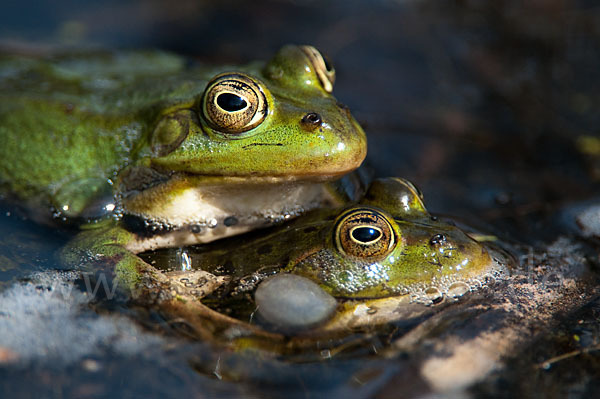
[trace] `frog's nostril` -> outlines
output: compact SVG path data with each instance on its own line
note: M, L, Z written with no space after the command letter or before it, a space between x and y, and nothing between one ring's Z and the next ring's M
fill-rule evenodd
M317 113L312 112L305 114L301 120L302 125L310 129L313 129L321 125L322 121L322 120L321 116Z
M338 101L336 101L336 105L337 107L346 111L349 111L349 107L346 105Z
M439 246L445 243L446 243L447 239L445 235L443 234L434 234L430 239L429 244L432 246Z
M353 117L348 106L338 101L336 101L336 106L345 113L346 117L351 120L353 119Z

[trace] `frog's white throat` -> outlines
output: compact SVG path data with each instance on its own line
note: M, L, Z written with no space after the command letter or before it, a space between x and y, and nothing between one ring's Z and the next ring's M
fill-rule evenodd
M271 225L297 216L309 210L321 207L340 206L340 200L326 182L294 181L275 184L265 181L253 182L249 183L241 178L236 184L229 181L226 185L219 182L196 184L193 179L183 176L153 187L124 196L120 199L121 207L126 214L136 216L144 221L146 230L157 234L142 235L128 246L129 250L136 253L161 247L171 247L204 243L246 232L250 230Z

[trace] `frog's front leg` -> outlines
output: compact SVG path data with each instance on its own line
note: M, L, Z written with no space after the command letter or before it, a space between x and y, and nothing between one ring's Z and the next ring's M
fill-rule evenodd
M110 286L113 293L115 289L120 293L135 298L139 296L144 285L144 280L152 281L156 284L167 283L167 279L162 273L146 263L128 248L129 244L136 241L137 235L123 228L119 223L112 221L107 221L93 225L89 225L64 247L60 253L60 259L66 264L87 274L92 274L104 280L108 279L114 285ZM105 276L100 276L103 272Z
M117 292L139 303L157 305L159 309L167 315L167 320L173 318L179 322L184 319L200 338L214 339L214 326L226 327L232 325L251 331L260 331L257 327L247 325L240 321L214 311L203 304L200 299L230 280L230 276L217 276L202 270L162 272L142 260L130 247L136 248L143 237L126 230L118 223L109 221L87 228L80 233L61 251L60 256L63 262L84 272L96 276L97 284L102 278L111 282L111 293Z
M120 222L106 221L86 228L80 233L61 251L60 257L63 262L87 274L86 286L88 290L92 290L92 294L97 293L99 284L107 284L111 295L117 292L135 300L146 302L180 300L196 302L229 280L227 276L216 276L206 271L198 270L183 272L163 272L142 260L137 254L154 245L142 243L155 241L151 238L127 230ZM90 275L95 276L96 284L92 287L89 280Z

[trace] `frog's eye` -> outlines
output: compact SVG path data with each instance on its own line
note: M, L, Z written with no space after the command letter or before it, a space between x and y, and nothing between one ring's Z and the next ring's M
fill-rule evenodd
M218 76L208 85L203 98L203 113L208 121L215 129L224 133L235 134L247 131L255 127L265 119L267 112L267 103L266 96L257 82L247 76L240 74L227 74Z
M309 45L305 45L301 47L302 51L306 54L314 68L317 75L323 87L326 92L331 93L333 89L333 85L335 81L335 70L330 62L317 49Z
M335 242L339 251L348 255L370 260L383 258L389 254L394 248L396 244L396 239L391 225L387 217L380 212L374 209L364 208L359 208L351 211L340 217L335 229Z

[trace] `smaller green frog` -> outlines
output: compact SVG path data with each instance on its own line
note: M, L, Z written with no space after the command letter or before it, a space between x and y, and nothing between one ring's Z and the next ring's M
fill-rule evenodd
M170 261L168 276L174 276L176 285L181 278L192 288L176 290L178 298L188 298L189 303L202 303L212 308L219 319L232 315L247 322L258 319L279 331L298 333L302 331L340 331L348 328L385 323L403 317L402 309L414 304L429 305L459 297L484 285L490 284L502 274L507 259L490 246L485 246L451 223L440 220L426 211L421 193L408 181L398 178L387 178L374 181L364 198L357 204L341 210L317 210L276 229L220 242L204 248L186 249L182 253L185 261L180 264ZM220 280L209 290L199 294L197 281L214 281ZM162 259L154 253L152 258L160 264ZM192 278L193 273L202 273Z

